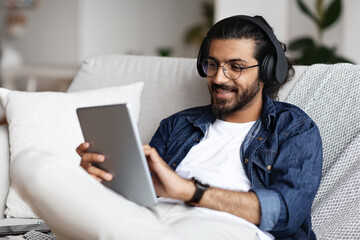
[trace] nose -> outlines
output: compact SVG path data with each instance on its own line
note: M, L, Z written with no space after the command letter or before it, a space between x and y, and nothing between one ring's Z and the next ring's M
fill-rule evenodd
M225 84L231 80L225 76L224 71L225 70L222 66L218 66L218 70L216 74L213 78L213 82L217 84Z

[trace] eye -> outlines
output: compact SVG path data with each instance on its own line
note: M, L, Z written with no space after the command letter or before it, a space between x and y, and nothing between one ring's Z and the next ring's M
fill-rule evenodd
M217 64L214 62L208 62L207 66L208 66L209 69L217 69Z
M227 64L229 68L229 70L236 72L241 72L242 68L238 63L232 62L230 62Z

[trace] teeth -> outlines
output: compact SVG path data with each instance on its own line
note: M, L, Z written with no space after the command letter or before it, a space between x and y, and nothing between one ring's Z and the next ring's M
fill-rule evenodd
M232 91L228 91L222 90L217 89L217 92L223 94L229 93Z

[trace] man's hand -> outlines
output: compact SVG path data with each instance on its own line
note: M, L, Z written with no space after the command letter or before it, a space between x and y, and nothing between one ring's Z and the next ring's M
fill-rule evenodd
M195 187L194 183L188 180L182 178L175 173L164 161L159 155L156 150L149 145L144 145L143 148L150 169L155 190L158 196L176 199L184 201L187 201L191 199L195 191Z
M243 218L252 223L258 225L260 222L261 215L260 210L260 203L255 193L251 192L240 192L230 191L222 189L210 187L204 194L200 202L195 205L229 213ZM189 202L195 192L195 186L193 182L182 178L175 173L164 161L159 155L155 149L148 145L144 145L143 147L151 173L156 192L158 196L171 198Z
M100 163L106 160L104 155L93 153L88 153L87 151L90 146L90 143L86 142L81 144L77 147L76 152L80 155L81 159L80 166L86 170L90 175L94 177L97 181L101 182L104 181L102 180L111 181L113 177L111 174L104 171L92 165L92 163Z

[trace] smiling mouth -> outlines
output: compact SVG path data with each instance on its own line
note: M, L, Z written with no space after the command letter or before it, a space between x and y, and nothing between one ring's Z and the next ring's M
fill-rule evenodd
M220 94L227 94L233 92L234 92L237 90L229 86L225 85L221 85L215 84L214 83L211 85L211 89L216 92Z
M217 93L224 94L225 94L233 92L232 90L227 90L219 89L215 89Z

